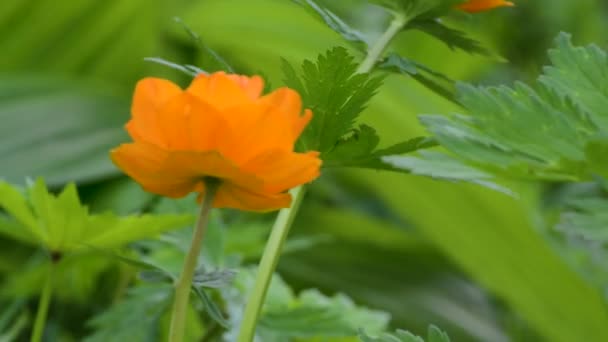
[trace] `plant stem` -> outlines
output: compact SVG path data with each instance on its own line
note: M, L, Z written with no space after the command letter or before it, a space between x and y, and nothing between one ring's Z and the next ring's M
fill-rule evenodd
M278 262L281 251L293 221L299 209L305 191L304 186L295 187L291 192L293 198L291 207L283 209L280 211L274 224L269 239L267 243L257 272L255 284L248 300L241 325L238 342L248 342L252 341L255 335L255 329L258 318L261 311L272 276Z
M43 334L46 323L49 308L52 296L53 284L53 275L55 267L55 262L51 261L45 281L41 294L38 306L32 334L31 338L31 342L41 342Z
M184 262L183 269L175 285L175 294L170 326L169 337L169 342L182 342L184 335L187 311L191 288L192 281L202 246L203 237L205 233L214 196L219 185L217 180L205 181L206 187L206 191L196 224L190 248Z
M299 209L304 193L304 187L300 186L292 190L293 202L290 208L283 209L279 212L263 254L256 277L254 288L246 305L238 339L238 342L252 342L255 335L255 327L264 302L269 285L280 255L282 248L294 219ZM386 30L369 50L366 57L357 69L357 73L365 73L371 71L377 61L395 36L407 23L407 18L397 14Z
M379 60L391 41L400 30L406 25L408 20L403 15L396 14L396 15L385 32L383 33L369 50L367 56L359 66L356 73L363 73L370 72L373 68L376 62Z

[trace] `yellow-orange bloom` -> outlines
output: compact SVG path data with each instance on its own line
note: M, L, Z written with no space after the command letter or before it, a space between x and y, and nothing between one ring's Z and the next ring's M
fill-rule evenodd
M512 2L504 0L470 0L462 4L458 5L458 8L464 11L471 13L479 12L489 10L498 7L511 6L515 6Z
M258 211L267 211L290 206L291 198L286 190L311 181L319 176L321 163L318 152L294 153L294 144L312 117L312 112L306 109L301 116L301 99L298 93L288 88L281 88L263 97L263 80L257 76L249 77L218 72L210 75L199 74L185 91L170 81L156 78L144 78L136 86L131 110L132 117L125 127L134 141L120 146L110 152L113 162L147 191L174 198L182 197L192 192L199 192L199 201L205 191L205 179L210 176L221 181L213 203L213 207L225 207Z

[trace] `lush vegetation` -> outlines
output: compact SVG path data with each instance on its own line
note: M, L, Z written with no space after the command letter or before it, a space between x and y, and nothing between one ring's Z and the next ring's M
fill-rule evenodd
M191 295L184 319L185 341L248 341L248 325L259 342L316 341L390 342L409 341L608 341L606 243L608 239L608 40L608 6L599 0L536 0L476 13L467 13L459 0L352 0L92 1L8 0L0 2L0 327L0 341L160 341L175 340L175 301L191 245L198 206L196 192L177 200L148 192L111 162L109 151L130 140L126 130L135 84L146 76L163 77L185 87L199 74L221 71L265 78L265 94L286 86L297 92L314 115L294 146L296 152L317 151L322 162L321 177L292 191L291 208L262 213L225 209L211 209L200 253L196 253L192 280L184 288Z

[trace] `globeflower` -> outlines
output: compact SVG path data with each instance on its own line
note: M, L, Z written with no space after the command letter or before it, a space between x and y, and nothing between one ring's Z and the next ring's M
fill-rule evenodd
M301 116L302 104L298 93L286 87L278 89L266 95L262 95L264 81L258 76L249 77L221 72L210 74L199 74L185 90L167 80L156 78L145 78L136 85L131 111L132 117L125 127L134 142L121 145L110 152L111 158L116 165L149 192L173 198L183 197L192 192L198 193L199 203L204 196L206 186L211 180L216 186L212 207L223 207L257 211L267 211L291 206L291 197L286 190L311 181L319 176L321 163L318 152L295 153L294 144L312 117L312 112L307 109Z
M466 2L457 6L461 10L471 13L479 12L489 10L498 7L510 6L514 6L513 2L502 0L470 0Z

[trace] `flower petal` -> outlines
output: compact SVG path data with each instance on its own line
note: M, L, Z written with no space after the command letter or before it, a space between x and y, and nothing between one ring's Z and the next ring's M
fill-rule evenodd
M256 76L249 77L241 75L229 74L228 77L240 85L241 87L247 94L252 100L259 98L264 88L264 82L262 78L256 75Z
M246 188L237 186L230 183L225 183L220 186L213 203L213 206L217 208L231 208L243 210L258 211L269 211L289 207L291 203L291 195L287 193L270 194L253 192Z
M303 130L312 118L312 113L309 109L305 110L304 115L301 115L302 107L302 101L300 95L295 91L289 88L284 87L276 90L263 98L262 101L266 101L272 110L268 115L281 116L285 116L290 123L289 125L292 129L292 134L293 144L301 134Z
M224 119L222 113L218 112L215 108L201 101L196 97L186 92L184 92L167 103L158 113L158 122L161 129L166 148L172 150L181 150L206 151L216 149L218 145L223 145L223 141L230 137L230 130L227 123Z
M227 108L237 106L246 103L252 102L251 95L254 85L252 82L252 89L244 88L235 80L223 72L217 72L210 75L200 74L194 79L186 91L219 110L223 110Z
M136 141L143 141L155 144L160 146L164 146L164 142L162 139L161 128L158 123L157 118L158 111L168 102L183 91L178 86L171 82L163 79L153 78L145 78L138 82L135 89L131 110L132 115L132 119L127 123L126 128L132 138Z
M205 177L214 177L224 179L240 186L255 189L260 189L263 183L253 175L245 173L240 170L216 151L203 152L191 151L167 151L150 144L137 142L130 144L124 144L111 151L111 157L114 163L132 178L138 182L146 191L174 198L182 197L191 192L201 190L201 183Z
M264 191L275 193L284 191L292 188L298 185L310 182L320 175L321 160L318 158L319 152L300 153L288 152L277 150L273 150L259 155L242 166L242 170L255 174L264 181Z

